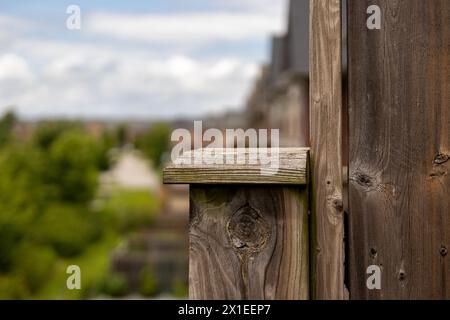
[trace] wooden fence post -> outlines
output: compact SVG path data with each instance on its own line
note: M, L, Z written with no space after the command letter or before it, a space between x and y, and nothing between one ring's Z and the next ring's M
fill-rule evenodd
M450 299L450 183L450 0L424 0L348 0L349 16L349 89L350 247L350 290L352 299ZM371 264L381 268L381 290L371 290L366 286L367 276L366 270ZM379 7L380 29L367 29L367 10L372 4Z
M258 153L258 149L201 149L184 154L177 162L185 164L170 164L164 171L164 183L190 184L190 226L189 295L191 299L309 299L309 250L308 227L308 149L279 149L279 168L276 174L270 175L261 174L262 163L248 164L249 155ZM231 155L233 159L244 151L247 164L205 164L214 163L215 159ZM195 164L195 156L202 155L203 164Z
M313 299L342 299L346 298L344 283L344 230L343 185L342 144L342 83L341 0L310 0L310 127L311 149L311 164L312 216L313 220L312 227L312 285Z

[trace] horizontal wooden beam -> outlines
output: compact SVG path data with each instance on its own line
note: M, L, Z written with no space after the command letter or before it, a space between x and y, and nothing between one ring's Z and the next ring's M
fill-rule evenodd
M248 148L244 149L236 148L227 148L223 149L202 149L186 152L173 163L169 164L164 170L163 175L164 184L258 184L281 185L304 185L308 184L308 165L309 149L305 148L274 148L262 149Z

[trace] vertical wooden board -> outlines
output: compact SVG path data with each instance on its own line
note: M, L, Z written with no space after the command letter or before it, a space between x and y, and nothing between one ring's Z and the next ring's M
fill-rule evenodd
M266 300L291 299L309 299L308 222L307 204L308 200L306 188L264 187L211 186L201 185L192 185L191 190L189 296L192 299L262 299Z
M342 159L341 155L342 137L342 81L341 4L341 0L311 0L310 5L310 121L312 184L311 183L313 220L312 227L313 238L312 253L313 260L312 273L313 298L320 299L345 299L344 276L344 245L343 241L344 233L342 185Z
M447 251L450 246L450 3L446 0L349 0L349 134L350 190L350 289L351 299L427 299L450 298L450 258ZM369 265L381 265L382 275L381 290L368 290L366 286L366 270ZM368 30L366 26L367 8L371 5L377 5L381 8L382 18L381 30Z

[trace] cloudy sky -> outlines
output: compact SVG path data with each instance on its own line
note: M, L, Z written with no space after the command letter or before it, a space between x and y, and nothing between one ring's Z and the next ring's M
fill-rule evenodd
M286 0L146 0L109 1L103 0L47 0L43 1L27 0L14 1L0 0L0 112L13 106L20 115L27 118L46 117L145 118L150 119L200 115L242 105L262 62L266 61L269 54L269 36L285 30ZM70 30L66 29L67 7L73 3L81 8L81 30Z

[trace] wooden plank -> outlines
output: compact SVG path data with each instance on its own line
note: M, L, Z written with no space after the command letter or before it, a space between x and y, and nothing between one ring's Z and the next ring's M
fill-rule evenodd
M266 300L291 299L295 300L308 299L309 295L308 223L308 199L306 187L258 186L225 186L193 185L191 189L189 289L190 299L247 299Z
M310 112L311 148L311 179L313 222L312 233L313 244L312 249L313 264L312 268L313 298L320 299L345 299L344 278L344 246L343 242L344 230L342 185L343 187L341 150L342 142L342 67L341 20L341 0L311 0L310 5Z
M450 257L447 253L450 243L450 110L450 2L446 0L425 1L421 0L349 0L349 55L350 227L350 290L352 299L450 299ZM381 290L368 290L366 286L366 268L370 265L382 266ZM382 20L381 30L366 30L366 12L369 5L377 5L381 8Z
M309 149L303 148L256 149L252 148L244 149L200 149L184 153L176 162L168 165L164 170L163 177L164 183L172 184L273 184L296 185L303 185L308 183L308 155ZM276 168L272 170L270 163L262 161L260 155L261 152L274 160L271 165L276 164ZM234 160L232 164L227 164L226 159L230 156ZM223 164L214 164L215 159L222 159ZM243 156L243 161L240 165L237 160L239 156ZM202 161L196 161L196 157ZM249 161L253 159L256 161Z

